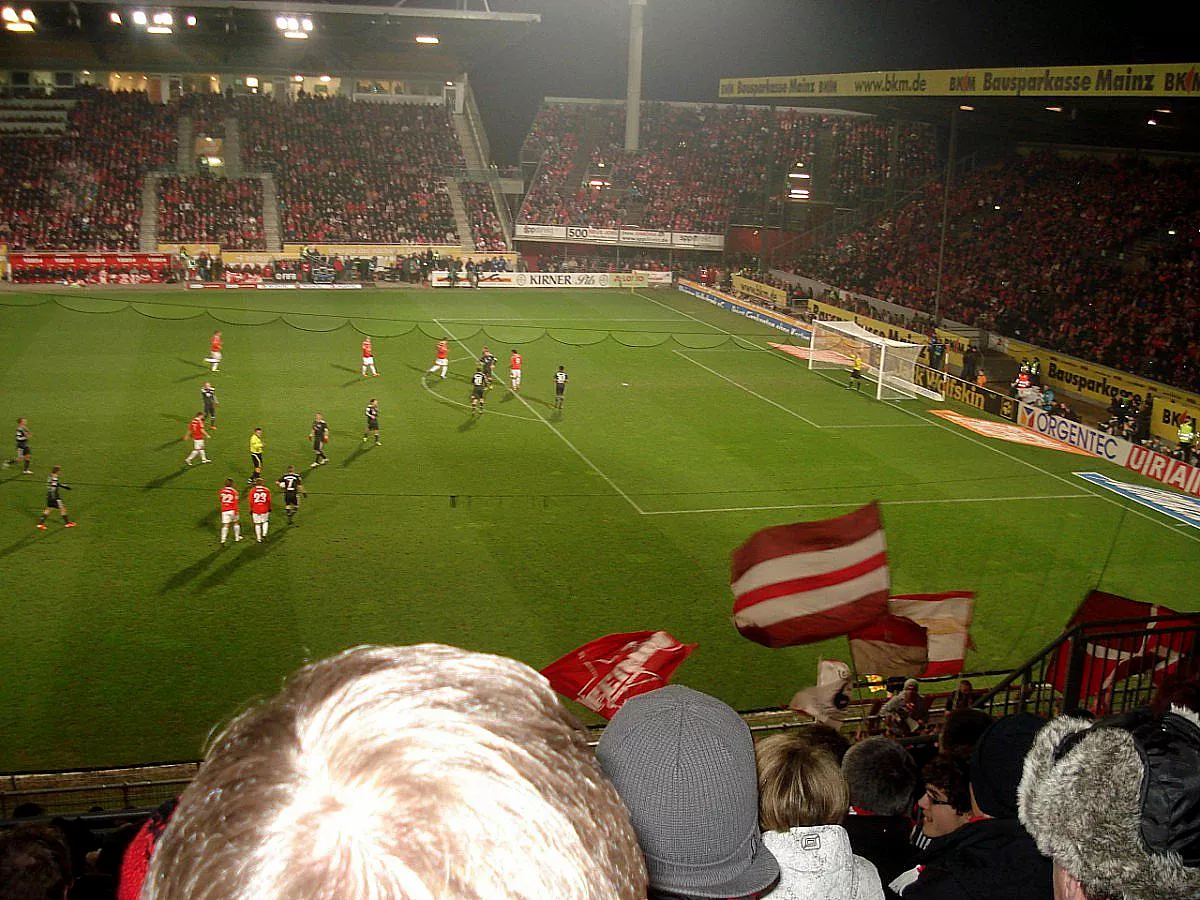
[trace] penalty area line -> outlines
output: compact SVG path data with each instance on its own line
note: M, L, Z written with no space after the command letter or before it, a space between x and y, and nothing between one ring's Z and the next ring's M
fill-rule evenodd
M698 367L721 379L747 393L818 429L823 427L799 413L761 394L746 386L698 361L693 359L680 350L674 349L672 352Z
M973 503L985 503L1082 499L1105 499L1101 496L1088 493L1073 493L1075 494L964 498L892 500L879 500L880 505L885 507L912 505L943 505ZM644 511L643 515L652 516L744 512L820 509L855 508L862 506L862 501L803 504L792 504L692 509Z
M566 437L556 426L544 417L523 397L517 392L512 392L515 397L543 424L554 434L582 461L601 478L640 515L644 515L645 511L609 476L593 462ZM469 347L454 335L452 331L435 318L434 323L444 330L449 338L469 353L471 352Z

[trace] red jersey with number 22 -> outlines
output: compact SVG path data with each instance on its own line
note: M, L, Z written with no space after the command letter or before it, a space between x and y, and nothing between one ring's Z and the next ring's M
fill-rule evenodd
M220 507L222 512L232 511L237 512L239 503L239 496L237 490L231 487L224 487L219 491Z
M260 514L270 512L271 508L271 495L268 489L262 486L256 486L251 490L249 500L251 513Z

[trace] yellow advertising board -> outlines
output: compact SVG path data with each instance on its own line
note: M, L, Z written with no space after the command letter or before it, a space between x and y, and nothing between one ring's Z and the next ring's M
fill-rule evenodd
M1113 398L1123 391L1144 399L1151 394L1155 397L1151 425L1152 434L1173 443L1176 438L1179 414L1184 411L1194 413L1200 409L1200 395L1166 385L1019 341L1006 339L1000 349L1016 362L1038 358L1041 363L1041 380L1044 385L1062 393L1078 397L1099 406L1107 407Z
M739 275L734 274L731 279L734 292L761 300L770 302L780 306L787 306L788 298L786 291Z
M718 92L722 100L871 97L1123 97L1168 98L1200 95L1200 63L1113 65L883 71L807 75L721 78Z

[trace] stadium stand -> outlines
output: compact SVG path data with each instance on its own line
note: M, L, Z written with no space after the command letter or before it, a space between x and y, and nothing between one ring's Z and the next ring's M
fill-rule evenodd
M509 249L495 205L494 197L490 188L485 182L462 181L460 187L472 231L472 240L475 249L481 251L505 251Z
M248 168L273 172L278 189L282 235L285 241L459 244L450 198L439 172L463 168L463 156L445 110L425 104L355 103L344 98L322 99L302 98L293 103L277 103L258 98L243 98L237 105L244 161Z
M1153 162L1131 159L1065 158L1039 152L967 175L951 193L940 315L1178 386L1200 388L1200 324L1196 296L1200 243L1194 235L1164 244L1175 224L1195 219L1200 168L1193 162ZM932 313L936 278L942 204L942 189L934 184L912 201L884 215L868 227L843 235L834 245L802 253L789 268L842 287Z
M263 186L258 178L231 179L201 176L186 178L173 176L161 179L158 186L159 212L158 226L160 239L176 243L218 243L225 249L248 250L266 250L263 226Z
M175 154L175 121L178 108L151 103L145 94L81 91L69 115L65 135L0 137L0 159L5 160L0 184L0 239L14 249L95 249L132 250L138 248L139 200L143 178L151 169L169 162Z

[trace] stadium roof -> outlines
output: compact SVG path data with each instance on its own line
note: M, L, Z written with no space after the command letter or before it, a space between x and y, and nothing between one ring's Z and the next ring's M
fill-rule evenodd
M76 0L72 2L14 4L33 8L39 22L33 35L0 31L0 56L6 69L79 71L86 69L188 74L238 72L264 75L321 72L350 76L394 76L412 72L444 76L460 74L467 62L485 59L524 38L541 20L541 15L406 4L392 6L265 0L198 0L186 3L122 3ZM151 34L133 22L134 12L149 14L171 12L172 34ZM276 24L277 17L308 17L314 26L306 39L287 40ZM437 37L437 44L418 44L418 36ZM195 16L195 26L188 26L188 16Z

